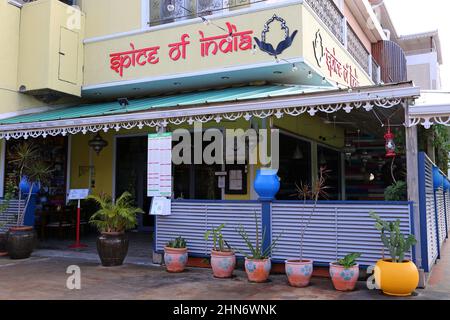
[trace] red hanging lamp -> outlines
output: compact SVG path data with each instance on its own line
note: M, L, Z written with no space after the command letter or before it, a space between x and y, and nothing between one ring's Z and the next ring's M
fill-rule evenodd
M386 157L388 158L392 158L396 156L396 151L395 153L396 147L395 142L394 140L395 136L391 131L389 123L388 126L388 130L386 134L384 136L385 141Z

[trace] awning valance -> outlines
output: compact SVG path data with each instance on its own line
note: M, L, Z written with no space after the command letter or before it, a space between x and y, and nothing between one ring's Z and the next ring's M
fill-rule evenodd
M409 107L408 113L409 115L409 126L419 125L419 124L423 125L426 129L430 128L432 124L440 124L450 126L450 92L434 91L422 91L420 98L419 97L414 105Z
M262 118L273 116L280 119L284 114L296 116L306 113L313 117L317 112L331 113L343 110L348 113L355 109L370 111L374 108L391 108L419 96L419 89L409 83L404 83L380 86L363 87L356 89L331 90L321 87L290 86L279 85L250 86L194 92L132 100L126 105L115 102L96 103L58 109L0 120L0 138L5 139L31 138L92 132L150 127L165 127L169 124L179 125L185 122L192 124L196 121L203 122L215 121L219 123L223 119L234 121L240 118L249 120L253 117Z

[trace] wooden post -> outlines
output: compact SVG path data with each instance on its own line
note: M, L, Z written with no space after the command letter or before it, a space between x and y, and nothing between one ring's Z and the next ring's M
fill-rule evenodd
M418 145L417 126L409 126L408 108L409 108L408 102L404 102L405 116L405 122L406 126L405 131L405 137L406 139L405 144L407 167L407 181L408 201L413 201L414 233L417 240L417 243L415 247L415 256L417 265L420 266L422 262L421 253L420 217L419 196L419 184L418 179L419 175L418 164ZM423 276L423 271L421 274L419 286L424 288L425 284L425 280Z

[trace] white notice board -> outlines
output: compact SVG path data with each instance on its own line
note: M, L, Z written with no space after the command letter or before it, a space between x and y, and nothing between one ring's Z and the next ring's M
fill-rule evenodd
M148 168L147 172L148 176L147 183L147 195L150 197L171 197L172 193L172 133L161 133L157 134L148 134Z
M70 189L69 192L68 200L79 200L86 199L89 194L89 189Z

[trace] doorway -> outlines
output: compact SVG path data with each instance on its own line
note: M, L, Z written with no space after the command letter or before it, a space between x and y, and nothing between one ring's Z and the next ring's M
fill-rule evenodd
M116 169L115 196L119 197L122 193L126 191L130 192L135 200L135 205L143 210L144 214L138 216L138 231L150 232L154 230L154 217L149 215L150 199L147 195L147 161L148 139L147 135L144 136L120 137L116 138Z

